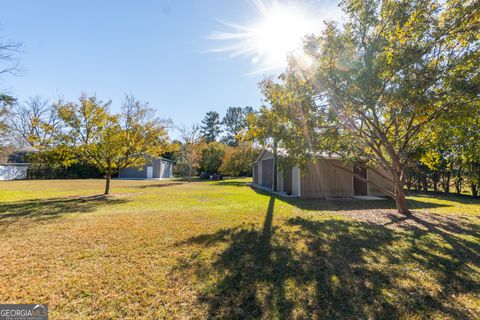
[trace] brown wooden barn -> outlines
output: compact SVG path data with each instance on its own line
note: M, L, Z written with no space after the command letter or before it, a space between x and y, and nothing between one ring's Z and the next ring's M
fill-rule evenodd
M351 173L352 169L357 174L388 190L393 190L393 183L381 175L389 176L382 168L375 168L375 172L363 165L355 165L346 164L337 157L331 156L321 156L314 162L308 162L303 170L298 165L284 170L278 168L277 173L277 191L285 193L289 195L307 198L343 197L364 196L386 196L383 192L370 183L368 183L357 178ZM253 185L273 190L274 176L274 156L272 152L264 149L257 159L252 165L253 179ZM378 174L379 171L382 175Z

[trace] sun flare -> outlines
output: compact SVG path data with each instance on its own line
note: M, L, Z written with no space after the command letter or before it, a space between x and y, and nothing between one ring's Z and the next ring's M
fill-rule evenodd
M226 46L213 51L228 52L232 56L245 55L251 57L252 63L256 65L255 72L260 72L270 70L280 70L286 67L288 55L292 53L301 47L304 37L308 34L319 32L323 20L297 3L295 4L282 3L275 1L267 4L260 0L256 0L254 3L259 13L259 19L248 25L225 24L233 30L229 32L216 32L212 34L211 39L220 40L230 43Z

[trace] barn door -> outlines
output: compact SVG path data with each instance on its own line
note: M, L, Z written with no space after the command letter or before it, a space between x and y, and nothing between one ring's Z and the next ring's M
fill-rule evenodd
M291 194L293 190L292 185L292 167L287 167L284 172L284 189L283 191L288 194Z
M266 187L270 187L271 188L273 184L273 159L269 159L267 160L263 160L262 163L262 185Z
M353 178L354 190L354 195L357 196L368 195L368 191L367 182L361 180L354 176ZM354 164L353 170L355 174L366 179L367 179L367 169L365 164L360 163L355 165Z
M153 167L149 166L147 168L147 178L149 179L153 178Z

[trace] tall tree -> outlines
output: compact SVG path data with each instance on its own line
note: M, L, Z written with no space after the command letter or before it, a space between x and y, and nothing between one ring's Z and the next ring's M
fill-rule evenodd
M186 173L188 177L192 177L194 173L199 167L199 163L201 159L201 151L203 148L204 143L201 138L200 131L198 125L192 125L191 127L183 126L179 127L178 130L180 134L181 139L181 143L180 148L178 153L177 164L180 167L186 167Z
M251 176L252 172L252 164L258 156L261 150L255 148L249 143L244 142L236 147L231 148L227 148L226 152L221 165L220 170L222 174L230 176Z
M60 123L56 109L47 101L37 96L35 97L30 97L25 103L17 105L15 109L11 112L10 121L10 127L15 134L19 137L19 144L26 145L42 150L46 148L51 147L54 141L54 135L57 130Z
M419 136L443 114L478 101L480 87L479 12L478 1L448 1L441 4L436 1L408 0L401 3L391 0L374 0L370 1L348 0L341 3L346 15L346 23L340 27L334 23L328 23L322 35L308 38L304 54L292 59L289 69L278 86L270 81L265 86L268 100L274 105L281 106L280 114L284 120L288 113L296 112L300 118L287 120L284 128L298 133L290 137L283 135L291 152L305 155L325 150L336 151L352 161L361 157L367 159L371 167L381 166L391 177L395 192L385 191L394 198L399 213L409 214L404 191L407 166L410 160L408 155L425 142ZM286 101L294 102L290 107L296 111L288 111ZM305 90L306 95L291 88Z
M444 191L449 192L450 183L453 181L459 194L462 190L463 185L468 183L473 196L478 196L480 181L480 103L475 104L468 104L463 107L443 115L439 120L439 123L431 126L426 135L422 137L426 142L426 147L421 154L421 161L431 170L438 173L442 178ZM433 179L431 183L436 183Z
M0 41L0 77L7 74L14 74L18 69L18 60L16 60L14 55L19 49L21 45L19 43L11 41ZM0 91L0 148L4 148L8 143L9 145L11 141L9 133L8 135L9 130L8 119L12 108L16 103L16 99L7 94Z
M13 54L17 53L21 45L17 42L9 41L0 41L0 76L6 74L10 73L10 74L18 72L18 61Z
M220 117L217 111L208 111L204 119L202 120L202 124L200 128L200 132L202 136L205 140L205 142L209 143L217 140L217 138L220 134L222 132L221 128Z
M143 165L147 160L147 155L161 155L168 145L166 131L163 123L155 117L153 109L129 96L124 103L121 114L110 114L109 109L111 102L104 103L98 100L95 96L89 97L82 95L77 103L72 102L68 103L58 102L57 107L59 116L63 123L63 129L59 137L62 142L60 146L64 151L66 146L74 153L74 159L82 160L95 166L105 173L106 181L104 194L109 194L111 176L119 170L126 167ZM73 157L69 157L69 165Z
M122 105L120 117L120 124L122 129L125 133L125 139L124 143L126 148L125 153L124 166L137 166L142 164L145 160L145 155L154 156L160 156L173 150L176 149L176 145L170 143L168 136L167 128L171 126L171 119L161 119L156 116L155 109L151 108L148 103L140 101L131 95L126 95Z
M0 94L0 148L4 148L11 143L11 141L9 133L10 129L9 124L9 119L11 111L11 106L15 105L16 101L13 97L4 94Z
M225 131L227 134L223 141L232 146L237 146L240 139L239 134L245 129L247 125L247 118L249 114L253 113L253 108L248 106L244 108L238 107L229 107L223 119L222 118L222 123L225 127Z
M226 147L224 144L217 142L212 142L207 145L201 152L201 157L199 165L200 165L200 170L207 174L211 174L218 173L219 169L222 164L224 156L226 151Z

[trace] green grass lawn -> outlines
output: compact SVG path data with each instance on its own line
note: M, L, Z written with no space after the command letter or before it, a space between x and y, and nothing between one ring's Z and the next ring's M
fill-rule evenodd
M408 219L396 214L392 201L314 200L283 199L249 188L247 178L220 182L149 181L113 181L111 197L95 196L103 191L104 180L17 181L0 183L0 303L48 303L51 319L109 319L116 318L145 319L171 318L284 319L425 319L480 319L480 201L464 197L415 196L408 198L415 215Z

